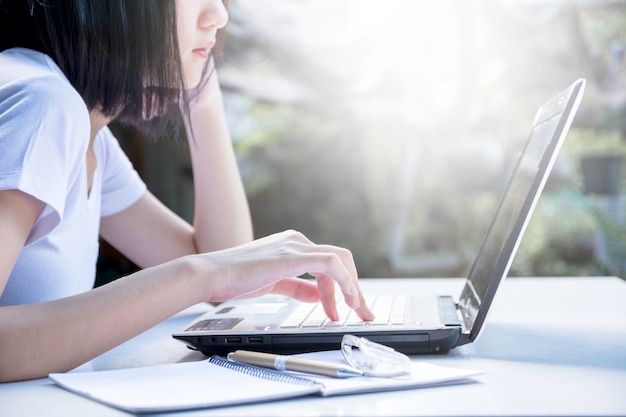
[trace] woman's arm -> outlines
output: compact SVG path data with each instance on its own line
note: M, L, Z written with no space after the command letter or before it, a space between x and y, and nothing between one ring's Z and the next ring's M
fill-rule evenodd
M195 199L193 227L175 214L149 193L128 209L120 213L102 218L100 233L104 238L140 267L153 266L189 254L215 251L251 241L253 237L251 217L246 196L225 119L221 93L216 73L212 73L208 84L190 105L190 125L186 120L193 171Z
M42 202L18 190L0 190L0 295L6 284L16 262L33 226L44 207Z
M0 307L0 382L44 377L49 373L69 370L85 362L144 331L181 310L202 301L220 301L236 297L261 295L270 292L294 297L304 301L321 300L329 316L336 319L337 314L334 302L334 284L338 283L348 305L353 306L364 320L373 318L364 302L358 286L356 271L351 255L347 250L325 245L315 245L300 233L289 231L229 249L206 254L187 256L144 270L85 293L51 302L14 306ZM17 191L0 191L0 292L4 288L17 257L42 207L39 201ZM318 285L295 277L307 272L316 277Z
M135 203L128 208L116 214L100 218L100 234L103 238L137 265L143 268L155 266L182 256L197 253L194 237L194 231L192 226L173 212L148 191Z
M190 125L187 125L193 172L195 194L194 241L199 252L206 252L230 247L253 240L252 222L245 192L239 171L225 117L221 90L219 85L217 72L214 70L209 79L208 83L190 103Z

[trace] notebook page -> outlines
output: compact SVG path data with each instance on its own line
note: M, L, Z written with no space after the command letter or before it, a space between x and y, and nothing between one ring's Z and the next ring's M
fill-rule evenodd
M316 384L308 385L300 385L268 380L212 364L208 360L204 361L97 372L80 372L57 374L51 374L50 378L59 385L68 390L96 401L121 409L135 413L149 413L249 403L296 397L311 394L319 391L320 387Z

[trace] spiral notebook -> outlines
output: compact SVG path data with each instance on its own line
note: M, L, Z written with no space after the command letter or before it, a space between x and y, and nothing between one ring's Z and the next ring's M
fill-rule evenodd
M327 396L396 390L440 385L472 382L472 377L478 375L480 371L447 367L414 361L409 375L395 378L358 377L341 379L305 374L281 372L228 361L216 355L206 360L201 361L97 372L76 372L51 374L50 378L61 387L92 400L135 414L177 411L264 402L312 395ZM340 350L307 354L299 356L317 360L342 361Z

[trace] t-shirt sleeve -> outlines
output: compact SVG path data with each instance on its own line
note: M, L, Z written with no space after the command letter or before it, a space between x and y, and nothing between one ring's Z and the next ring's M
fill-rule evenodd
M43 202L45 206L33 228L27 242L32 243L52 230L62 221L67 193L79 173L88 144L90 129L88 111L79 95L66 81L54 76L44 76L19 79L0 87L0 189L17 189Z
M140 199L144 194L146 190L146 186L132 165L130 161L111 132L108 127L104 127L99 134L95 144L97 148L98 167L102 168L102 186L101 217L109 216L120 212L129 207Z

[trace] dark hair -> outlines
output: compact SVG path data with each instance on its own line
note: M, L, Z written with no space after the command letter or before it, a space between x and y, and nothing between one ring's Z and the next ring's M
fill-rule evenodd
M0 0L0 51L13 47L24 47L45 53L54 60L83 99L89 109L98 109L106 116L115 118L122 123L133 125L148 134L162 134L166 129L180 127L179 99L184 98L183 112L186 108L186 92L179 52L176 25L176 6L174 0ZM151 109L159 116L152 118L144 117L144 109Z

